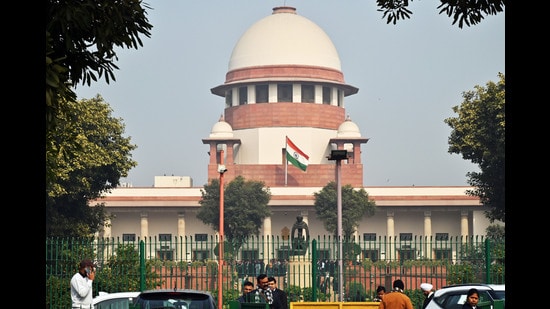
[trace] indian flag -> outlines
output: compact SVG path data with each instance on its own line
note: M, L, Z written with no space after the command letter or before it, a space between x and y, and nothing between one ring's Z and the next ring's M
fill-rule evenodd
M286 138L286 156L287 162L291 162L290 163L304 171L306 171L309 161L309 156L307 155L303 152L287 137Z

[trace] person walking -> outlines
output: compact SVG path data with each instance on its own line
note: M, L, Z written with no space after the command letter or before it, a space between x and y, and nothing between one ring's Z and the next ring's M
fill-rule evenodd
M288 309L288 299L287 295L285 291L278 288L276 278L271 276L272 277L268 277L268 284L270 289L271 289L273 297L273 304L269 306L272 309Z
M422 309L425 309L432 298L434 294L433 287L433 285L429 283L422 283L420 286L421 290L425 297L422 307Z
M80 262L78 272L73 275L70 281L71 298L72 304L72 309L92 309L93 288L92 285L95 278L95 267L92 261L88 259L85 259Z
M384 295L379 305L379 309L413 309L412 303L410 299L404 292L404 284L402 280L396 279L393 283L393 288L391 292Z
M465 302L462 307L462 309L476 309L479 301L479 291L475 288L470 288L467 293L467 297Z
M237 301L241 303L245 303L253 302L249 294L254 288L254 284L250 281L246 280L243 284L243 291L242 295L237 298Z

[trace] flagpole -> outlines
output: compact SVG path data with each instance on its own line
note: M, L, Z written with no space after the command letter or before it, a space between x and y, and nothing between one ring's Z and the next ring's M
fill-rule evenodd
M285 150L284 154L285 162L285 188L287 185L288 167L287 149L287 142L288 138L289 137L285 136Z

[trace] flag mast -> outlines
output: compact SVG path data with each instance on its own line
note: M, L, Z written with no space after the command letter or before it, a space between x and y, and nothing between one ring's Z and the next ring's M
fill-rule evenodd
M285 149L284 153L285 163L285 187L287 186L288 168L287 148L287 144L288 138L289 137L285 136Z

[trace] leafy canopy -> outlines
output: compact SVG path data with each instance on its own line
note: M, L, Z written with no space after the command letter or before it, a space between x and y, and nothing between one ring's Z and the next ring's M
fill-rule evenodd
M445 119L444 122L452 128L448 141L449 145L448 152L452 153L461 154L463 158L479 166L480 172L467 172L468 183L476 189L466 191L468 195L479 197L482 204L491 208L485 213L492 223L495 219L505 223L505 76L502 72L498 74L500 80L496 83L489 81L485 87L477 85L473 91L468 91L463 93L464 100L459 107L454 105L453 110L458 116Z
M376 209L376 205L374 201L369 199L368 193L362 188L357 190L348 184L341 187L342 201L342 236L347 239L351 237L357 228L360 222L365 215L370 216L374 216ZM314 205L318 218L323 221L326 230L334 235L338 235L337 230L338 225L337 210L337 182L331 181L319 192L314 193L315 200Z
M68 102L66 107L69 112L59 122L55 129L47 132L47 147L52 149L46 152L46 161L48 172L52 181L46 184L47 230L47 236L88 236L96 231L101 225L105 217L102 206L89 207L88 202L99 197L118 185L120 177L126 177L129 170L138 164L131 157L131 152L138 146L132 145L130 137L124 137L124 126L122 119L111 117L112 109L99 95L92 99L86 99L75 102Z
M238 249L244 240L253 234L257 236L265 218L271 216L271 212L268 206L271 197L271 193L268 187L265 187L265 183L261 181L247 181L241 176L237 176L236 178L224 186L224 235L226 240L232 243L234 249ZM201 192L202 197L199 203L201 206L196 217L206 224L211 226L214 230L219 231L220 205L220 179L212 179L210 184L205 185Z
M468 0L457 1L455 0L440 0L437 9L439 9L439 14L445 13L449 17L453 19L452 25L457 23L460 29L465 25L469 26L479 24L484 18L484 16L495 15L504 11L505 0L490 0L486 1ZM387 24L391 23L396 24L399 19L409 19L413 13L409 8L409 4L414 0L377 0L378 11L383 13L383 18L386 18Z

